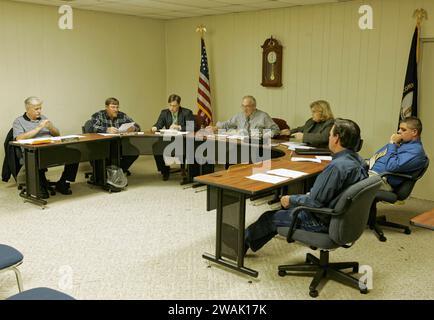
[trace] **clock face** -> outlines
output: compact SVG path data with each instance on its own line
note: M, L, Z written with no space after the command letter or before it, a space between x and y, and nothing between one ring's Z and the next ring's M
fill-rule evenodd
M270 64L274 64L276 62L277 58L276 52L274 51L270 51L272 52L269 52L267 56L267 60Z

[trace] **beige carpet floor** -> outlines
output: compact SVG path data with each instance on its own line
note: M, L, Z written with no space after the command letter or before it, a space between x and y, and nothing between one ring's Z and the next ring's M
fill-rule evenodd
M22 200L13 182L0 184L0 243L11 245L24 253L24 262L21 266L25 290L42 285L60 290L80 299L263 299L268 300L309 299L308 288L311 278L306 276L289 276L282 278L277 275L277 265L303 262L306 252L319 253L297 244L287 244L285 239L276 237L259 252L247 254L245 265L259 271L259 279L254 279L222 268L203 259L202 253L215 251L215 211L206 212L206 193L191 188L185 189L179 185L180 175L175 173L168 182L161 181L152 157L142 156L131 168L132 174L126 191L111 194L86 184L83 172L90 168L86 163L81 165L77 183L72 184L73 196L57 195L49 199L48 207L44 210ZM329 280L320 291L319 299L434 299L434 233L427 229L412 227L412 234L408 235L392 230L386 230L387 242L381 243L368 228L353 248L337 250L331 253L331 261L358 261L373 268L373 289L366 295L362 295L356 290ZM395 206L380 205L380 211L398 222L407 223L411 217L434 207L434 202L411 199L403 205ZM13 272L0 273L0 300L18 292ZM255 206L248 200L246 223L250 223L270 207L266 204ZM61 169L50 169L48 177L56 181Z

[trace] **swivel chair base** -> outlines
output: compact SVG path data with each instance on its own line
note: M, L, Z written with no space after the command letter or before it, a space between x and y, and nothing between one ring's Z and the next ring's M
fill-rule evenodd
M381 216L377 217L374 225L370 225L370 228L374 230L374 231L377 235L380 241L384 242L388 239L384 237L384 233L380 226L382 226L399 229L403 230L405 234L409 235L410 233L411 235L411 229L407 226L400 224L395 223L388 221L387 221L385 216Z
M315 273L314 277L309 287L309 295L315 299L319 294L317 288L323 279L327 277L336 281L346 284L359 290L363 294L369 293L365 284L358 282L360 280L339 270L346 269L352 268L353 273L358 273L359 269L359 262L353 262L329 263L329 251L321 250L319 259L309 253L306 256L306 263L294 265L283 265L278 267L278 275L282 277L294 272L298 272Z

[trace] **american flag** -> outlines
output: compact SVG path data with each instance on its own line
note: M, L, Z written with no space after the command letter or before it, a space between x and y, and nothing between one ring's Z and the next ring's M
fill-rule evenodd
M205 43L203 38L201 38L201 60L198 90L197 102L199 110L198 111L198 115L200 118L200 123L204 126L209 126L212 122L211 96L210 91L209 73L207 56L206 52Z

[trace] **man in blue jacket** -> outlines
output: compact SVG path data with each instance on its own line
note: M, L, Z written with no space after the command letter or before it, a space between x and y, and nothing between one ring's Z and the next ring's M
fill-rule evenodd
M379 149L371 158L369 161L370 174L380 174L386 172L410 174L417 174L420 170L424 168L428 159L425 153L421 140L422 124L419 118L413 117L404 118L400 123L398 132L392 135L388 144ZM391 191L402 183L402 179L395 177L388 177L382 188L386 190Z

